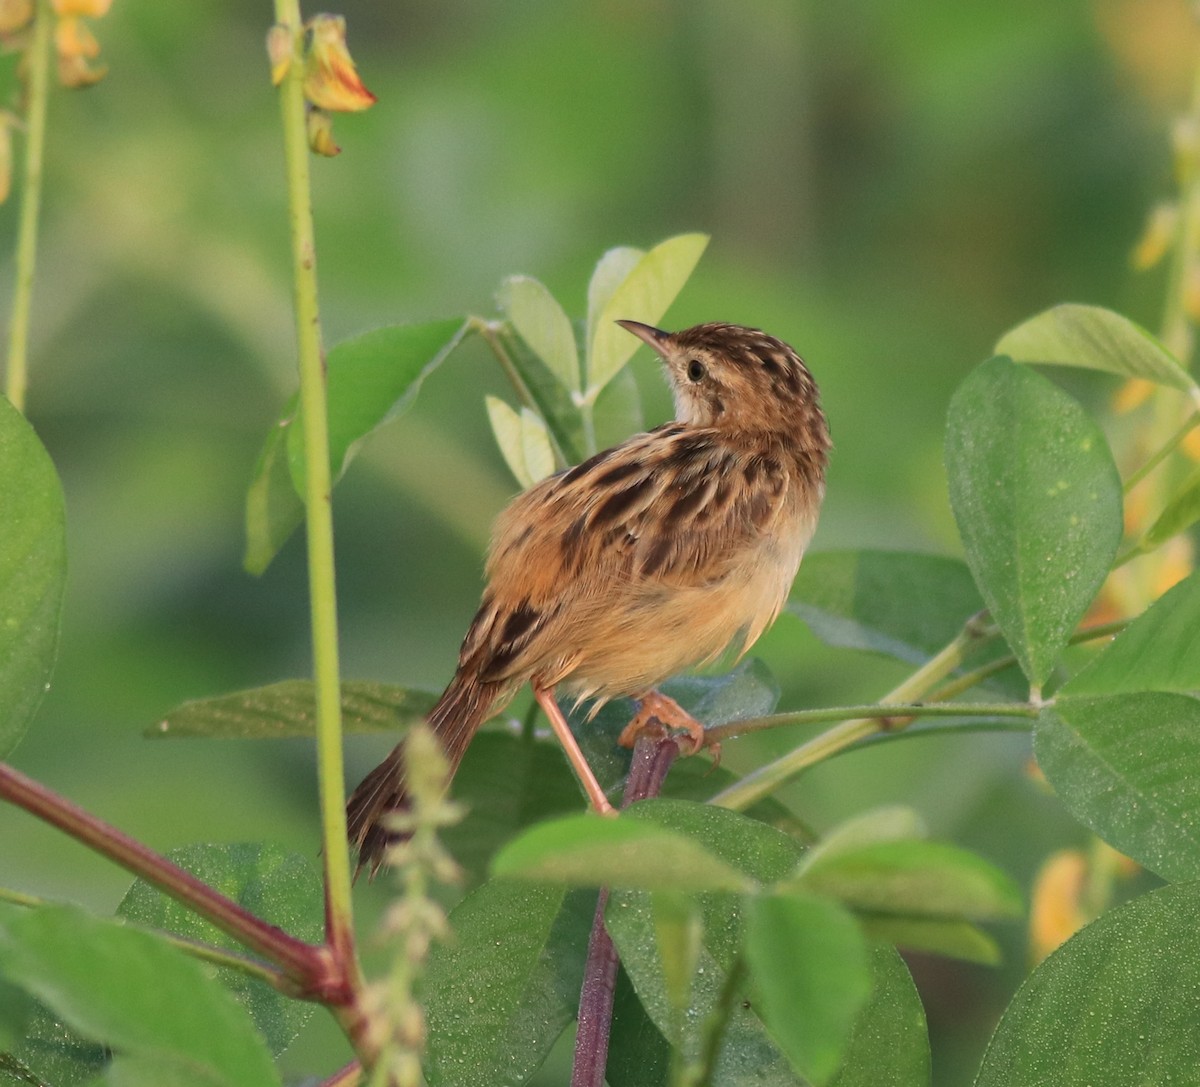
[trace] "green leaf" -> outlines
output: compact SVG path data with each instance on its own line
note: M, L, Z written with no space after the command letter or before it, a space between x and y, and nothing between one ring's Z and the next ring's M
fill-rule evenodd
M322 878L310 860L267 843L195 844L170 850L168 858L246 909L297 938L315 944L324 938ZM316 1009L313 1003L289 998L265 983L231 968L218 968L217 975L249 1013L275 1055L284 1052ZM210 923L140 879L133 884L117 909L118 915L159 930L232 951L241 951L240 944Z
M24 990L9 983L0 978L0 1053L12 1050L23 1036L34 1009L34 1002Z
M1076 696L1088 696L1152 690L1189 693L1200 689L1200 573L1194 573L1173 587L1115 638L1107 648L1063 686L1061 693Z
M692 984L700 958L703 923L699 907L691 896L676 891L659 891L651 894L650 899L656 946L662 968L665 994L672 1013L672 1040L677 1047L683 1044L685 1018L691 1006Z
M572 395L542 361L508 325L503 325L497 330L489 331L489 339L503 355L509 365L504 366L505 374L511 379L513 373L524 386L532 403L531 407L543 420L561 452L561 467L581 461L588 455L585 447L581 412Z
M1184 391L1196 390L1195 383L1168 350L1147 331L1121 315L1101 307L1062 303L1024 322L1005 334L996 345L995 354L1009 356L1016 362L1080 367L1103 371L1125 377L1137 377Z
M217 1073L194 1059L175 1054L141 1053L131 1057L117 1056L106 1070L101 1082L107 1087L222 1087L227 1081Z
M546 954L553 941L554 926L563 902L563 889L494 881L480 887L456 906L449 919L455 938L451 945L433 945L421 995L428 1023L426 1077L431 1087L493 1087L524 1082L525 1075L538 1065L564 1025L558 1012L553 1014L541 1042L530 1041L530 983L538 979L545 986L559 956ZM514 1054L510 1043L519 1034L533 1048ZM513 1060L533 1062L531 1068L512 1067Z
M616 247L605 252L597 264L589 281L587 318L585 334L585 343L591 352L600 318L615 292L634 270L645 255L643 250L631 247Z
M970 567L994 620L999 624L1031 684L1040 685L1048 678L1070 636L1108 573L1122 534L1121 483L1102 432L1073 399L1037 373L998 357L979 365L952 397L947 425L946 452L951 502Z
M344 471L358 443L383 423L401 414L414 400L424 379L445 360L471 329L470 322L458 317L417 324L386 326L343 341L329 349L326 359L330 465L335 481ZM297 493L304 497L304 435L299 412L288 432L288 459Z
M837 647L882 653L913 664L922 664L958 634L966 621L985 606L967 566L957 559L913 553L864 550L810 553L804 558L786 606L787 611L804 621L821 641Z
M15 749L48 688L56 656L62 599L66 573L65 517L62 490L52 462L31 426L9 402L0 397L0 503L4 528L0 535L0 682L0 758Z
M642 394L632 368L625 367L605 387L596 400L593 411L593 421L597 449L602 449L622 443L632 435L644 431L646 427L642 403Z
M568 893L552 925L546 944L531 973L526 988L500 1037L494 1065L495 1075L483 1083L523 1085L540 1066L562 1033L576 1020L589 937L596 910L596 893L592 891L573 891Z
M1023 905L1019 888L1004 872L969 851L944 843L914 840L876 842L824 855L804 864L794 878L784 882L779 889L798 889L836 899L851 908L870 912L927 917L986 920L1021 916Z
M73 907L47 907L0 919L0 973L48 1005L75 1029L116 1049L133 1055L162 1053L192 1060L225 1087L259 1087L280 1082L269 1052L242 1009L198 963L152 934L88 915Z
M581 377L577 346L571 321L559 303L542 283L528 276L513 276L504 280L497 295L498 304L512 325L525 342L541 359L555 376L567 389L576 394L581 391Z
M534 479L526 464L524 444L522 436L522 415L504 401L489 394L485 396L485 406L493 433L506 464L521 487L526 490L533 485Z
M442 831L442 841L474 883L486 878L489 862L498 849L521 829L550 817L580 812L582 803L578 785L558 743L553 740L532 740L508 731L483 731L472 741L451 786L452 796L468 805L465 820Z
M596 321L587 364L587 393L594 397L629 360L641 342L615 323L618 319L634 319L651 325L660 320L692 273L709 240L706 234L686 234L667 239L646 253L608 299ZM614 268L620 263L614 258Z
M1200 520L1200 465L1190 472L1167 502L1162 512L1146 533L1142 542L1147 549L1156 548Z
M853 918L833 902L800 894L774 894L751 898L747 904L745 951L755 986L760 994L760 1014L769 1031L799 1073L817 1087L830 1081L842 1062L855 1019L871 996L872 986L866 944Z
M1008 1007L986 1051L975 1087L1105 1087L1125 1084L1157 1087L1194 1082L1200 1063L1200 1032L1196 1032L1196 994L1200 987L1200 887L1191 883L1161 888L1099 918L1052 954L1029 976Z
M896 841L924 839L928 834L923 818L914 809L900 805L888 805L866 811L842 822L825 833L819 842L807 851L800 869L805 870L820 862L857 850L865 846Z
M308 680L287 680L222 696L185 702L144 733L148 737L275 738L310 737L315 734L315 700L313 684ZM436 700L433 694L381 683L361 681L344 681L341 686L341 705L344 731L349 732L392 732L424 719Z
M472 328L462 317L410 325L387 326L339 343L329 350L326 359L330 462L335 483L345 469L360 442L385 421L398 415L411 403L425 377L443 361ZM247 547L244 565L251 573L262 573L303 517L302 497L304 493L303 429L296 395L292 397L266 439L247 495ZM287 468L291 483L285 486L283 467ZM291 487L295 494L278 493Z
M286 448L288 429L299 399L293 395L284 411L284 422L272 428L259 455L246 496L246 547L243 559L243 569L254 575L262 574L304 518L304 506L292 483Z
M742 813L710 805L686 800L654 798L635 803L622 816L626 819L646 822L684 836L723 862L758 883L770 883L784 877L794 869L803 851L801 846L790 836Z
M632 817L605 818L590 813L559 818L536 825L505 846L492 861L493 876L575 886L629 888L652 890L746 890L754 886L751 880L687 837Z
M866 913L856 914L867 938L909 950L939 955L987 966L997 966L1001 960L1000 948L992 937L974 924L966 921Z
M893 948L869 947L869 964L873 979L872 995L858 1015L846 1046L843 1063L830 1087L927 1087L931 1075L929 1042L922 1003L907 967Z
M0 1049L0 1084L22 1087L32 1084L59 1087L72 1087L76 1084L91 1083L110 1061L112 1053L99 1044L84 1038L64 1024L41 1003L34 1001L31 1016L25 1026L21 1040L7 1053Z
M555 469L555 457L546 425L540 417L526 406L521 412L521 441L524 464L532 482L536 483L550 475Z
M608 1087L669 1087L671 1067L671 1047L642 1005L627 972L622 965L618 971L605 1077Z
M1062 698L1039 715L1035 733L1035 752L1039 765L1066 808L1107 842L1165 878L1179 881L1200 876L1200 827L1195 819L1200 803L1200 701L1182 694L1151 693L1094 698Z
M643 892L612 892L605 915L605 923L642 1006L662 1038L674 1033L674 1017L655 934L650 894ZM738 985L718 1054L713 1084L753 1083L765 1087L803 1087L787 1059L767 1033L746 983ZM684 1023L683 1052L687 1061L699 1060L704 1043L704 1026L719 1006L742 928L740 895L711 896L717 908L706 912L704 942L692 981L691 1009ZM709 945L721 942L719 957Z

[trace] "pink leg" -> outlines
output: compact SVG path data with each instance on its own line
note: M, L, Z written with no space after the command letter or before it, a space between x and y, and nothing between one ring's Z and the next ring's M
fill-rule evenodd
M534 681L532 685L535 698L546 714L557 737L582 784L593 808L603 816L616 816L616 811L608 800L577 743L554 697L553 688L542 687Z

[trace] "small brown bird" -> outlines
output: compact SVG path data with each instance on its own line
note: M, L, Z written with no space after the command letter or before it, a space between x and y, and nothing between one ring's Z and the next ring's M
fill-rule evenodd
M816 526L830 441L815 382L802 360L789 345L756 329L721 323L702 324L674 334L626 319L618 322L662 357L674 394L676 418L540 482L513 500L495 521L483 600L463 642L456 674L427 718L455 768L480 725L503 708L528 681L597 810L612 811L554 699L555 688L600 705L620 695L642 699L642 719L650 708L676 710L674 723L699 726L652 688L687 667L712 661L732 644L744 653L777 616ZM359 866L377 870L390 837L380 818L406 804L400 745L356 788L347 807L350 839L359 848Z

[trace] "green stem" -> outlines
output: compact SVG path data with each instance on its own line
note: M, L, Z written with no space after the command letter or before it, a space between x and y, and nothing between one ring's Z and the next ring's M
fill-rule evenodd
M1156 468L1176 449L1193 429L1200 424L1200 412L1192 412L1159 449L1146 460L1137 470L1132 473L1124 483L1123 490L1127 494L1152 472Z
M704 730L706 741L718 742L758 731L793 725L857 720L872 723L871 731L890 732L899 721L906 723L920 717L1035 717L1038 710L1025 703L1003 702L998 703L940 702L891 703L887 702L801 710L733 721Z
M275 19L292 33L292 62L279 88L289 203L301 407L304 443L306 528L316 706L318 770L326 896L326 938L352 985L358 982L358 968L354 948L349 844L346 830L334 556L326 382L319 316L304 91L304 32L297 0L275 0Z
M711 803L736 810L743 810L764 798L801 770L877 732L903 727L895 716L895 704L915 702L924 697L958 668L970 654L997 635L997 629L987 622L985 612L970 618L951 642L881 699L879 717L863 717L847 720L741 779L712 798Z
M1187 284L1200 232L1200 148L1191 145L1197 137L1189 135L1183 137L1190 144L1177 152L1182 167L1180 181L1180 212L1175 246L1169 270L1165 297L1162 336L1163 342L1185 368L1189 368L1193 345L1193 329L1186 303ZM1187 114L1181 119L1183 124L1193 126L1200 122L1200 64L1194 75L1191 101Z
M931 701L940 702L949 701L965 691L974 687L996 674L1019 663L1015 655L1005 655L975 669L961 674L940 687L931 694ZM1111 636L1120 633L1129 625L1130 620L1117 620L1076 631L1067 642L1070 646Z
M6 396L19 411L25 411L28 380L28 338L37 253L37 239L41 198L46 120L50 81L51 42L54 17L45 1L36 5L32 34L27 53L28 76L27 89L28 101L25 121L26 145L16 245L16 267L12 314L10 324L6 379Z

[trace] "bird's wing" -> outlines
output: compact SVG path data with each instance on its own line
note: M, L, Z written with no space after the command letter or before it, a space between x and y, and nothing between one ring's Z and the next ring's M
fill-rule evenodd
M569 646L555 646L555 632L565 629L581 598L607 597L615 608L627 600L717 583L745 557L746 550L774 528L789 501L792 466L770 452L741 450L710 430L668 424L597 455L570 470L545 480L519 497L498 517L488 567L489 584L479 611L464 641L461 660L489 680L531 673L550 652L569 653Z

